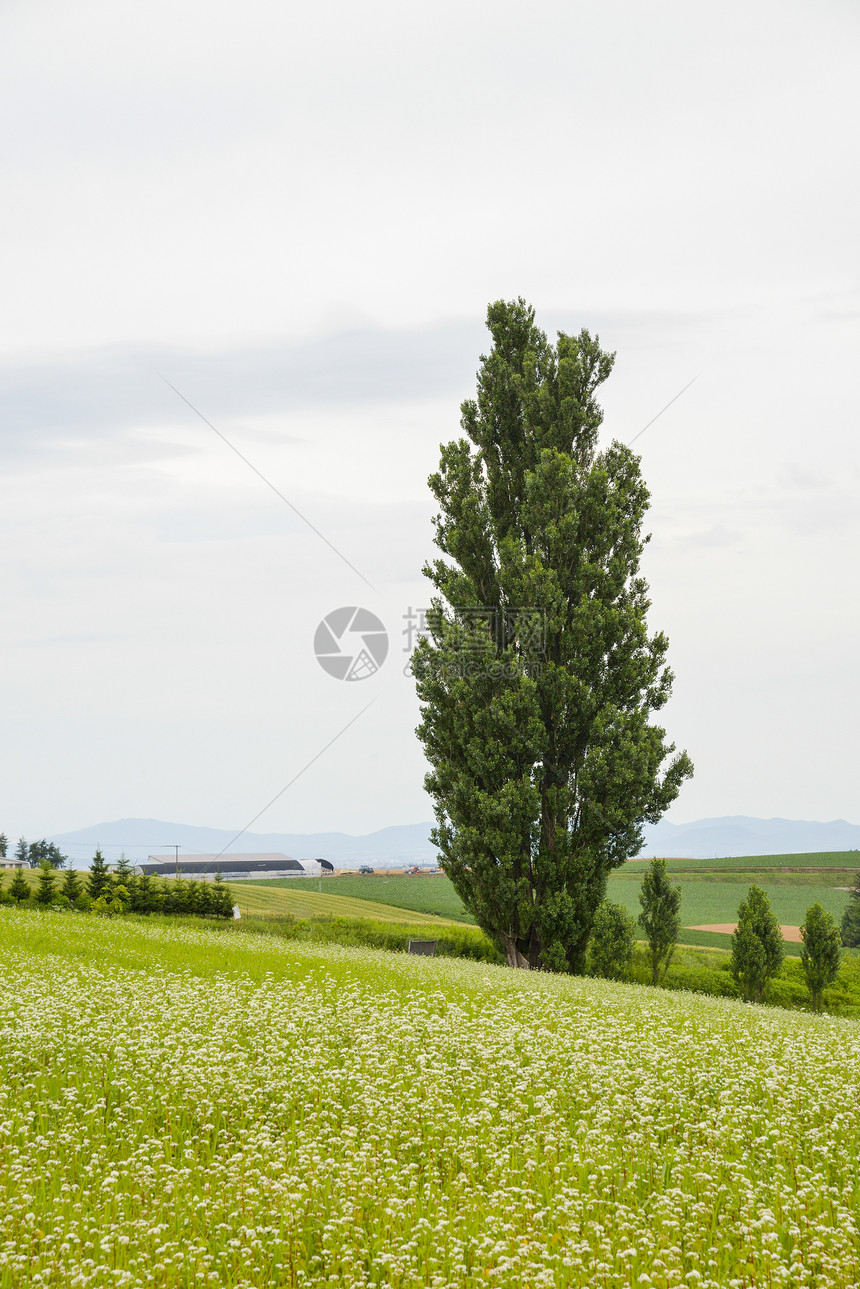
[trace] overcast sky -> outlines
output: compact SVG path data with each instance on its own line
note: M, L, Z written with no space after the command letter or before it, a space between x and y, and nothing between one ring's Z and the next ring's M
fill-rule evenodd
M427 480L474 384L488 300L525 295L546 330L591 328L619 357L604 394L604 441L632 437L695 376L695 382L636 443L653 499L646 570L653 591L652 626L667 631L677 686L665 722L697 766L670 819L732 814L860 821L858 658L860 519L857 83L858 9L846 0L657 1L393 3L153 0L146 5L6 0L0 9L0 282L0 540L2 551L0 830L33 837L132 815L239 829L318 756L258 822L257 830L360 832L430 818L412 685L404 673L404 615L428 602L419 567L432 550ZM362 683L338 683L317 665L312 646L317 621L340 605L363 605L381 617L393 642L383 669ZM169 380L265 476L270 488L164 382Z

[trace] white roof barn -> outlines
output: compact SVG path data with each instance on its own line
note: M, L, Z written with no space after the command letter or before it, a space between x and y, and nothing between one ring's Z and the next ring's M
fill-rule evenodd
M275 878L319 876L321 869L317 861L298 861L281 853L247 854L231 853L227 854L196 854L187 857L180 855L178 861L178 871L184 877L196 879L213 879L218 871L225 880L257 877ZM153 876L171 876L177 873L177 861L175 857L162 855L150 855L146 863L142 863L136 867L136 871Z

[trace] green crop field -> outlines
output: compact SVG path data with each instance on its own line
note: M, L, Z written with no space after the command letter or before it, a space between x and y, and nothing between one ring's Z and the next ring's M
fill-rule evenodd
M0 910L0 1288L119 1286L142 1289L395 1286L399 1289L566 1289L577 1286L854 1288L859 1281L857 1207L860 1191L860 1023L625 985L512 971L487 965L281 941L269 936L7 908Z
M759 871L770 868L801 872L805 869L857 870L860 866L860 851L797 853L793 854L701 859L667 859L667 867L671 872L694 871L713 871L726 870L738 872ZM630 867L643 865L643 861L634 861ZM849 883L852 878L849 871Z
M746 860L725 860L718 869L707 872L698 867L713 861L670 861L672 880L682 885L682 922L685 928L706 924L735 922L739 905L753 881L766 889L777 918L784 925L801 926L808 908L817 901L839 920L849 898L846 891L838 888L853 885L854 876L840 867L853 852L828 856L756 857L758 870L745 870ZM326 879L322 882L323 892L336 891L352 900L354 907L390 905L456 921L474 922L446 876L390 876L376 874L361 877L347 876ZM638 894L646 865L640 862L626 865L609 879L607 895L637 917L639 910ZM318 890L319 882L311 879L284 879L280 881L235 883L272 892L255 907L262 910L283 891ZM788 858L832 862L830 871L790 873L778 871ZM710 940L710 934L684 931L681 936L682 943L729 943L726 935Z
M750 882L681 882L682 897L681 912L682 923L686 927L704 924L735 922L739 904L747 895ZM849 898L848 894L828 886L791 886L770 884L761 886L768 894L774 914L781 924L797 926L803 923L807 909L817 901L839 920ZM640 883L613 877L608 882L607 897L625 907L637 917L640 911L639 896ZM672 881L679 880L675 874Z

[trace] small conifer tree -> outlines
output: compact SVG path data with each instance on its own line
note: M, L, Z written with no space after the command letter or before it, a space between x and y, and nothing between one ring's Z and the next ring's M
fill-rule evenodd
M16 903L20 903L30 898L31 894L30 886L23 874L22 869L17 869L15 873L10 886L9 895Z
M233 903L231 894L219 869L212 884L213 912L217 917L229 918L233 917Z
M835 980L839 970L841 955L841 943L839 930L831 914L825 911L817 902L807 910L805 924L800 928L803 941L801 958L814 1013L819 1013L822 1009L823 990Z
M111 876L111 882L114 887L120 886L124 887L131 897L137 880L129 861L123 852L113 869Z
M208 911L207 883L204 881L198 882L190 879L187 884L185 913L189 915L202 915Z
M90 898L94 901L98 900L110 883L108 867L101 850L97 849L91 863L87 883L87 892Z
M165 879L165 889L168 893L165 903L165 912L177 916L183 916L192 911L190 905L189 882L181 877Z
M70 867L65 872L63 882L61 888L61 893L72 905L76 904L83 890L82 884L76 870Z
M666 860L654 858L644 876L639 898L642 911L639 916L638 921L647 939L651 964L652 984L657 985L668 968L677 943L680 926L681 885L672 886L666 875Z
M147 914L157 911L163 902L159 891L149 874L144 873L136 878L131 895L132 899L131 912Z
M161 885L161 910L166 916L175 913L174 904L173 889L175 884L175 880L169 880L166 878L162 878Z
M40 869L35 899L39 905L48 906L55 900L55 873L53 867L47 860L43 860L40 865Z
M604 899L597 909L589 942L591 967L595 974L608 979L621 980L627 976L635 942L635 923L623 907Z
M778 973L782 964L784 950L781 928L771 909L767 894L754 884L749 889L747 898L739 907L737 925L732 938L731 973L739 984L745 1000L761 1003L768 980Z
M4 882L5 876L3 872L0 872L0 904L6 904L11 902L11 898L4 888Z

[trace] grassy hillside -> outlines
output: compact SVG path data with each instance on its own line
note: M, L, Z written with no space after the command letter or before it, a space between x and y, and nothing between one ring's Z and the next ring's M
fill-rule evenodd
M353 898L337 886L337 893L326 887L321 894L318 890L308 889L304 882L301 890L289 878L283 885L274 889L260 884L243 881L227 884L242 913L247 915L290 916L298 918L364 917L383 922L407 922L411 925L439 926L447 920L419 911L411 911L408 907L380 901Z
M425 1289L584 1289L591 1286L766 1285L831 1289L856 1285L859 1250L855 1210L860 1152L860 1024L604 982L511 972L490 966L286 942L245 933L5 909L0 932L0 1289L31 1285L186 1289L190 1285Z
M430 877L376 874L364 876L346 876L329 877L322 880L323 893L332 892L358 900L374 902L464 922L474 922L472 915L465 909L450 880L442 875ZM254 881L252 885L272 890L296 890L319 891L319 880L299 878L263 881Z

